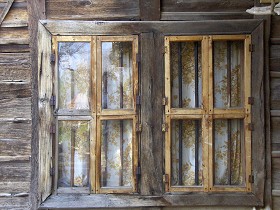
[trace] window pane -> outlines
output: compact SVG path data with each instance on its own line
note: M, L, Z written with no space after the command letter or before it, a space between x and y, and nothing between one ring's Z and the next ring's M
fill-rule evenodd
M197 108L201 107L202 101L202 76L201 53L201 42L171 42L170 47L170 58L171 82L171 86L172 108Z
M102 109L133 109L133 77L132 54L132 42L102 42Z
M89 109L89 93L90 81L91 57L90 43L84 42L59 42L58 47L58 77L59 107L61 109Z
M215 148L214 146L215 164L214 166L215 170L214 183L217 185L243 185L245 181L244 178L244 143L244 133L243 120L238 119L225 120L219 119L214 121L214 140Z
M220 108L239 107L243 107L243 85L244 59L244 45L243 41L216 41L212 44L214 44L214 107Z
M133 121L131 120L103 120L102 123L101 156L101 187L109 187L132 186L132 143Z
M58 125L59 129L58 142L59 140L58 151L58 160L59 164L58 171L58 187L84 187L89 185L89 141L90 137L89 132L89 121L59 121Z
M201 120L173 120L171 129L172 136L171 143L172 155L171 159L172 163L172 170L171 185L176 186L189 186L202 185L202 135Z

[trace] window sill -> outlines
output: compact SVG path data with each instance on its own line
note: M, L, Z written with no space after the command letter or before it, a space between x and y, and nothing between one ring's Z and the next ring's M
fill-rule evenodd
M262 206L262 202L252 193L240 193L236 194L230 193L217 193L213 194L201 193L189 193L191 194L179 195L169 194L165 194L161 196L151 196L129 195L98 194L90 195L79 194L73 195L53 195L49 197L46 201L42 203L39 209L77 209L100 208L120 208L147 207L186 206L228 206Z

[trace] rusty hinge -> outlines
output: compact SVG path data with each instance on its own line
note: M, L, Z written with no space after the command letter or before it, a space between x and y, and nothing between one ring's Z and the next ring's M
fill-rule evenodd
M136 123L136 132L141 132L142 130L142 124L140 123Z
M54 63L56 59L55 53L51 53L50 60L53 64Z
M249 175L249 183L254 183L254 175Z
M164 174L163 177L163 182L165 183L169 183L169 175L168 174Z
M141 97L142 96L138 95L136 97L136 105L141 105Z
M164 123L162 125L162 132L167 132L168 130L168 124Z
M55 169L56 168L52 167L50 169L50 176L54 176L55 174Z
M56 104L56 98L53 94L50 99L50 106L55 106Z
M250 52L254 52L255 48L255 45L253 44L249 44L249 50Z
M51 126L50 124L50 134L55 134L56 132L56 127L53 123Z
M141 57L139 53L136 54L136 59L137 63L140 63L141 61Z
M254 131L254 124L253 123L249 123L248 125L248 129L251 131Z
M254 97L248 97L248 103L249 105L253 105L254 103Z
M168 104L168 98L166 97L165 96L162 100L162 105L164 106Z

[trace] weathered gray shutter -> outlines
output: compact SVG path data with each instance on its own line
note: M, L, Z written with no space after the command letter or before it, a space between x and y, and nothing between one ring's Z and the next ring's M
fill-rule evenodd
M52 112L52 108L50 105L50 99L52 95L52 88L53 90L52 81L53 77L52 73L51 58L52 45L51 44L51 34L39 23L38 32L38 93L39 123L38 127L39 129L39 156L38 154L39 160L38 159L39 167L39 189L38 191L41 198L41 202L45 200L51 193L52 185L52 178L50 173L52 165L52 135L50 132L50 128L52 121L53 117Z

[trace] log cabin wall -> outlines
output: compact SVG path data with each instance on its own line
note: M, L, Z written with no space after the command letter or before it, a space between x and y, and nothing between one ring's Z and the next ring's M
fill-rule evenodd
M30 204L28 194L30 190L31 176L30 162L31 150L31 85L32 79L30 54L36 54L30 51L29 43L32 46L35 39L31 31L28 32L27 0L15 0L11 7L0 28L0 108L0 184L0 209L30 209ZM212 1L204 0L156 0L152 1L138 0L131 1L127 0L42 0L36 1L30 0L29 21L31 25L30 30L36 30L33 17L39 18L73 20L191 20L240 19L249 19L254 17L246 13L245 10L259 4L259 0L216 0ZM271 20L271 27L269 59L271 96L271 123L272 157L272 182L273 204L274 209L280 206L280 143L279 139L280 131L280 60L280 17L274 16ZM9 0L0 0L0 15L4 8ZM34 8L38 9L38 14L33 14ZM239 208L243 210L252 208Z

